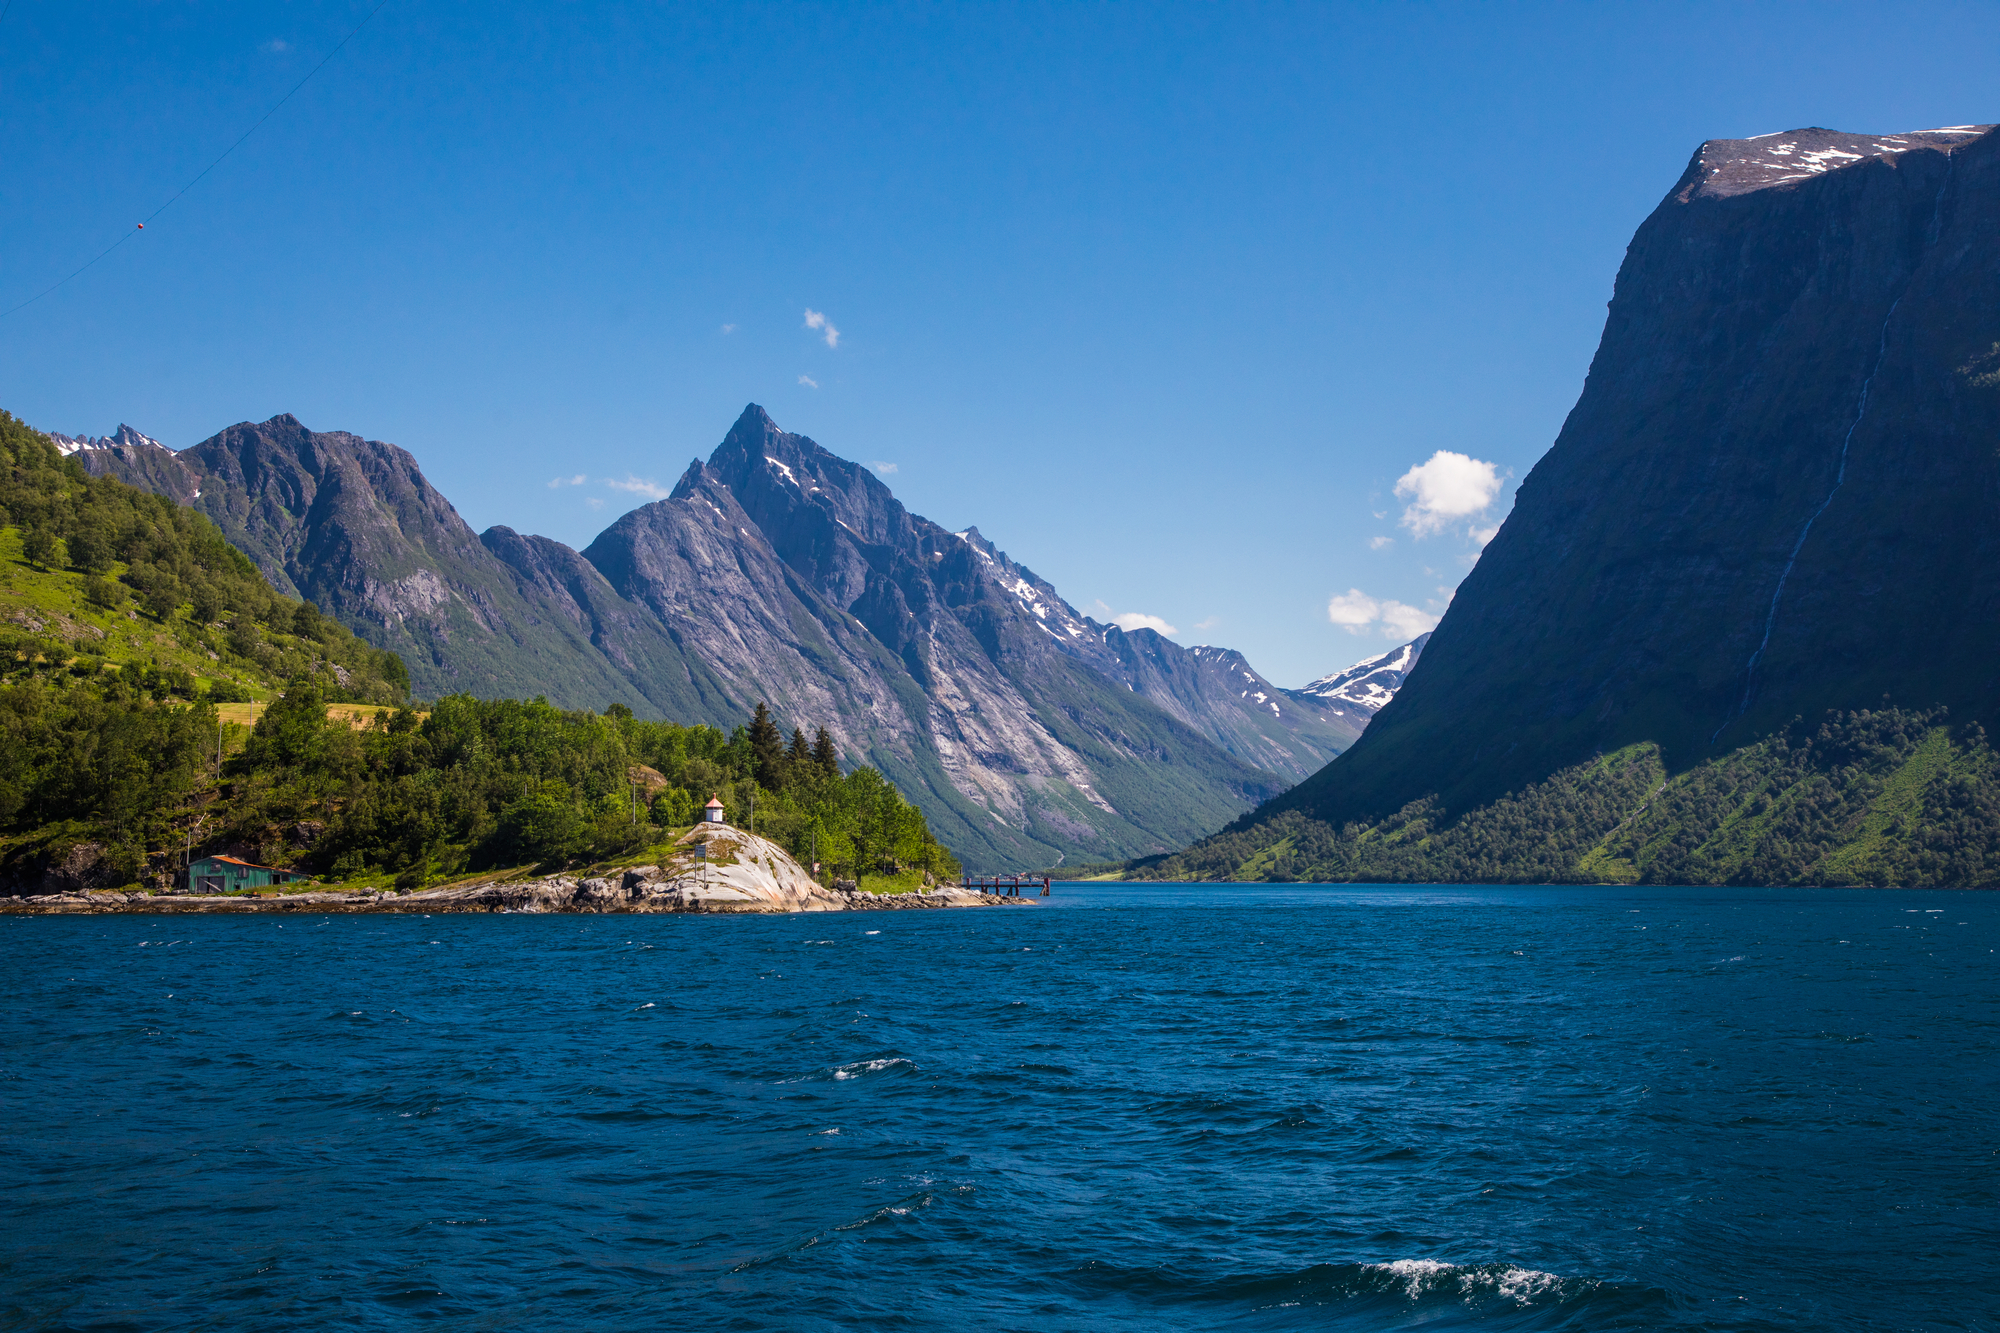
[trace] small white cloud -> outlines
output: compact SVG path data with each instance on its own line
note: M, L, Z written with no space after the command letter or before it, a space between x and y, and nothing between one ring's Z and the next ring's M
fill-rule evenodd
M1161 617L1140 613L1121 613L1111 617L1112 623L1129 632L1144 628L1153 630L1164 635L1173 635L1179 632Z
M821 331L826 344L830 349L837 348L840 336L840 332L830 321L824 313L807 308L804 313L804 328Z
M1380 603L1358 589L1350 589L1347 594L1334 596L1329 601L1327 612L1330 622L1355 634L1363 633L1377 619Z
M723 336L731 335L737 330L739 326L733 323L726 323L720 326L720 331Z
M1194 624L1193 628L1198 631L1206 631L1216 627L1222 623L1220 616L1211 616Z
M262 44L260 49L269 54L282 54L292 49L291 44L282 39L273 39Z
M797 381L799 385L815 389L820 387L817 381L806 375L800 374Z
M1440 616L1392 599L1376 599L1358 589L1350 589L1347 593L1333 596L1329 601L1327 613L1330 622L1352 634L1361 635L1378 628L1387 638L1407 640L1434 628Z
M1389 513L1386 511L1371 511L1373 517L1378 520L1386 519Z
M1435 628L1442 617L1396 601L1387 601L1382 604L1381 621L1384 635L1390 639L1407 641Z
M585 498L586 504L594 510L601 509L605 506L605 501L599 497L591 496Z
M898 465L894 463L877 460L868 465L879 474L884 475L896 474L899 470Z
M1408 470L1395 484L1395 494L1410 500L1400 522L1418 538L1433 535L1486 510L1498 495L1502 483L1496 465L1459 453L1438 449L1429 460Z
M1369 549L1379 551L1394 545L1394 539L1385 535L1372 537L1368 543Z
M671 492L671 488L661 486L651 480L629 475L623 480L606 478L603 483L607 487L642 495L655 500L666 498Z
M570 478L557 477L550 480L547 484L548 489L556 489L566 486L580 486L586 483L588 477L584 474L578 474Z
M1495 524L1489 527L1470 529L1469 536L1482 548L1490 542L1499 530L1499 524Z

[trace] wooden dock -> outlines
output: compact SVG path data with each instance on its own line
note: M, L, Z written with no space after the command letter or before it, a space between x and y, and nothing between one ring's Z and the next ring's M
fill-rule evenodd
M1029 896L1051 896L1051 882L1048 876L1037 877L1017 874L1008 876L963 876L961 886L968 891L1014 897Z

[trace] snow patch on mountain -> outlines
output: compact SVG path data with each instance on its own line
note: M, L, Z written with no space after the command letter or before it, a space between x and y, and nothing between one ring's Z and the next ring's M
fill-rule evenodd
M1326 701L1350 704L1358 711L1371 716L1387 704L1401 687L1431 636L1428 632L1408 643L1381 655L1371 657L1314 681L1294 693Z
M1732 140L1711 140L1702 145L1676 193L1683 202L1693 196L1726 197L1798 182L1864 161L1891 157L1919 149L1953 149L1969 143L1994 127L1989 125L1968 125L1883 135L1856 134L1816 127Z

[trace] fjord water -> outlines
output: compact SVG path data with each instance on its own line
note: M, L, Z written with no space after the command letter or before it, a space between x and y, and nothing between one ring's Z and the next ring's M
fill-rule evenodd
M793 916L5 917L0 927L7 997L3 1326L26 1328L1112 1328L1904 1329L2000 1327L2000 953L2000 898L1954 892L1064 885L1034 908Z

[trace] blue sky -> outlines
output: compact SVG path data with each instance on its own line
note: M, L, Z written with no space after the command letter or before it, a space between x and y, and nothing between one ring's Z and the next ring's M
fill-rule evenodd
M580 545L710 451L747 401L841 455L876 464L910 509L957 529L973 523L1089 614L1158 617L1182 642L1232 645L1286 686L1381 650L1440 610L1579 393L1624 245L1703 140L1813 125L1886 132L1999 119L2000 8L1956 5L660 6L389 1L311 83L145 230L55 293L0 319L0 403L43 429L104 435L124 420L176 447L278 412L404 445L477 530L498 522ZM31 297L158 209L297 83L376 2L78 4L16 0L0 24L8 208L0 216L0 307Z

